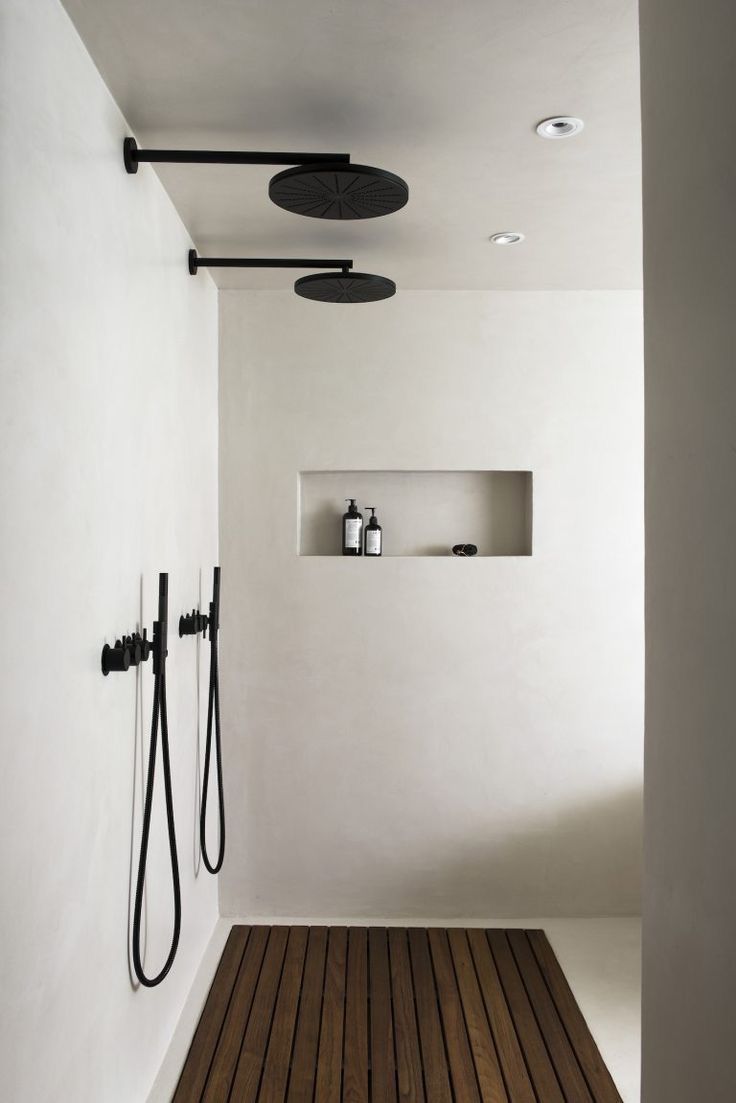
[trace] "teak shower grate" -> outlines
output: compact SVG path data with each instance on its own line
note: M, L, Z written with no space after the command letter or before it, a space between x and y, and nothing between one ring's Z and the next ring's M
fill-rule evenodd
M622 1103L543 930L510 930L276 926L236 926L231 930L174 1096L175 1103L200 1101L249 1103L557 1103Z

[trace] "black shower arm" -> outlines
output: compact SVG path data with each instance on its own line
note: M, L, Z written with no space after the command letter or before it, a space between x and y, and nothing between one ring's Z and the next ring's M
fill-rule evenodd
M354 263L352 259L252 258L213 258L199 257L193 248L188 255L189 273L195 275L199 267L271 268L340 269L344 272L350 271Z
M267 165L299 165L335 163L350 163L350 154L289 152L239 151L139 149L135 140L128 136L124 141L124 164L128 173L133 174L137 172L138 165L140 161L174 163L231 164Z

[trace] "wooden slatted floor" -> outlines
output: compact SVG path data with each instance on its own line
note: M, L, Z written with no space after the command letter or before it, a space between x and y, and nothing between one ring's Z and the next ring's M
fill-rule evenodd
M236 926L231 930L174 1096L174 1103L414 1103L622 1103L619 1095L543 931L340 927Z

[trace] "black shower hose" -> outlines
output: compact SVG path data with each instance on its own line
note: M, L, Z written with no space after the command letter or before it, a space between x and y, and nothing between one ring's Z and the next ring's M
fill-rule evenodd
M181 926L181 899L173 804L169 747L166 690L166 630L159 625L154 625L154 646L158 648L158 655L154 657L155 668L152 722L139 863L135 899L132 939L132 954L135 974L144 987L155 987L163 981L171 969L177 951ZM174 903L174 921L171 945L167 958L160 972L152 978L144 973L140 950L140 933L142 908L146 874L155 776L157 741L159 718L161 727L161 748Z
M217 637L219 626L219 601L217 600L210 606L210 674L205 756L202 796L200 812L200 844L203 861L209 873L216 874L220 871L224 859L225 843L225 823L220 724L218 646ZM213 719L214 723L217 784L219 809L219 844L217 860L214 864L210 862L207 851L206 836L206 815L210 768L212 752Z

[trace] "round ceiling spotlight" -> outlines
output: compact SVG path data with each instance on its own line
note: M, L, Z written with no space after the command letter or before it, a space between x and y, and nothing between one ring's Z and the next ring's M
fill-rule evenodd
M506 231L493 234L490 238L491 243L502 246L517 244L524 240L524 234L519 232L509 231Z
M549 118L542 121L536 127L537 135L547 139L559 139L571 137L581 132L585 126L581 118L563 116Z

